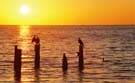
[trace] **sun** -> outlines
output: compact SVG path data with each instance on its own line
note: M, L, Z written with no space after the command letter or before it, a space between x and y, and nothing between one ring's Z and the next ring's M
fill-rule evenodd
M21 5L20 12L21 14L25 15L29 13L29 7L25 5L23 5L22 7Z

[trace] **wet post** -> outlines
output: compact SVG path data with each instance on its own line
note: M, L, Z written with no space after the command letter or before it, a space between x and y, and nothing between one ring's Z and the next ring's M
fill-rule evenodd
M64 52L62 62L62 67L63 71L66 71L68 69L68 65L67 58L65 54Z
M36 44L35 47L35 69L39 69L40 67L40 44Z
M83 51L84 45L81 39L79 37L78 41L80 45L79 46L79 52L77 52L79 58L79 62L78 65L79 63L78 67L79 65L79 70L83 70L84 66L84 58Z
M17 44L15 47L15 51L14 64L14 68L15 76L15 80L20 81L21 77L21 64L22 66L21 60L22 50L17 48Z
M35 69L39 69L40 67L40 40L38 36L34 35L33 39L32 37L32 42L36 43L35 44L35 63L34 61L35 65Z

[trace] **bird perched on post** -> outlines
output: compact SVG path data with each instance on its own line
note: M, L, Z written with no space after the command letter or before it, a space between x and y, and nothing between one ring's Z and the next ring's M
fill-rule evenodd
M84 45L81 39L79 38L78 37L78 41L81 46L85 46Z
M32 42L36 42L34 43L39 44L40 42L39 36L38 38L35 34L33 38L32 37Z

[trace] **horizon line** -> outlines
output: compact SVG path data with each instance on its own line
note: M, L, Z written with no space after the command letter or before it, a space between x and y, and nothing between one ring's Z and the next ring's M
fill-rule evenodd
M31 24L33 25L29 24L31 25L25 24L19 24L21 25L17 24L0 24L0 26L22 26L20 25L25 26L135 26L135 24L87 24L89 25L83 24L72 24L68 25L67 23L67 25L63 24L51 24L53 25L49 24L48 25L44 24Z

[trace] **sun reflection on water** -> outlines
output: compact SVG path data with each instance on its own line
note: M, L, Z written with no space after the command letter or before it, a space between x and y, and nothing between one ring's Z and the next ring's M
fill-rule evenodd
M20 36L27 36L29 33L29 27L31 27L27 25L24 25L20 26Z
M28 50L30 40L29 36L30 38L30 29L29 31L30 26L22 25L24 26L20 26L20 33L19 31L20 35L19 38L20 36L20 42L19 45L20 43L20 48L25 51L26 50Z
M24 26L19 26L19 38L18 45L19 43L19 48L22 49L22 62L25 61L26 62L27 60L27 62L31 61L31 59L27 57L30 57L31 56L30 52L31 48L30 50L31 45L30 47L31 43L31 39L30 30L30 26L22 25ZM25 82L23 83L27 82L26 83L30 81L33 81L34 80L34 76L33 74L30 78L28 75L21 75L21 79L22 83ZM22 73L27 72L27 71L32 73L32 72L31 68L29 71L29 64L27 63L28 64L23 63L22 66L22 70L21 71Z

